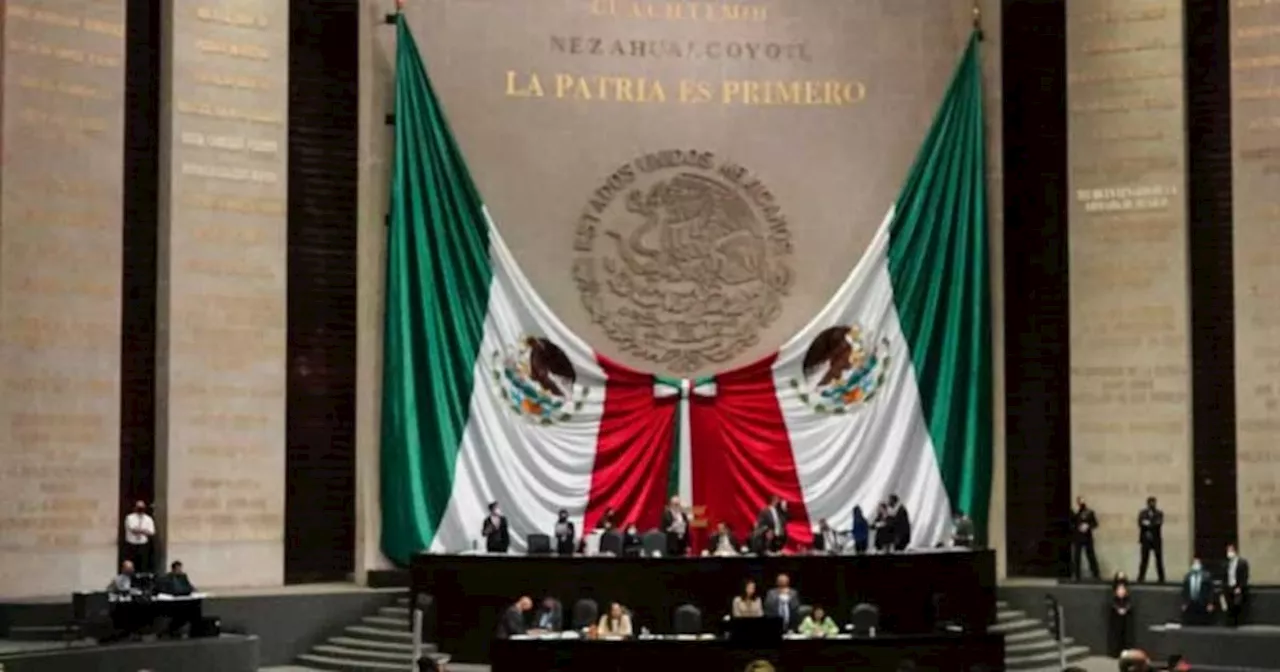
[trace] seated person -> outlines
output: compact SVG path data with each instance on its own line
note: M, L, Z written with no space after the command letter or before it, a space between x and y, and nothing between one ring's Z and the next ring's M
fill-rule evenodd
M834 620L829 617L822 606L815 605L812 611L801 623L798 629L799 634L804 636L821 638L839 634L839 629Z
M570 520L567 510L561 509L558 513L558 517L553 529L555 544L555 548L558 555L573 555L575 548L575 526Z
M640 557L642 553L643 547L642 541L635 523L631 522L626 526L626 530L623 539L623 544L622 553L623 557Z
M156 593L182 597L189 596L196 592L185 571L183 565L180 561L173 561L170 566L170 571L157 579L156 584Z
M736 618L758 618L763 616L763 608L761 599L757 591L755 580L749 579L745 583L742 593L734 597L731 604L731 617Z
M499 639L509 639L514 636L526 635L528 630L524 618L525 614L531 610L533 605L531 598L527 596L522 596L505 611L498 624L495 637Z
M195 626L202 618L202 605L199 599L157 603L164 605L161 613L169 622L164 634L175 638L181 636L187 626ZM189 597L196 592L180 561L173 561L170 566L170 571L156 580L155 593L177 597Z
M739 545L727 523L722 521L718 525L716 531L709 539L708 548L704 550L703 555L730 556L738 554Z
M598 637L632 637L632 624L630 616L618 602L610 603L609 612L600 618L597 629Z
M534 631L541 633L553 633L560 632L563 628L563 612L560 602L554 598L547 596L543 600L534 618Z
M108 599L110 603L110 612L114 633L110 636L103 639L104 643L122 638L138 636L144 625L144 607L136 602L144 597L143 593L135 584L135 575L133 562L127 560L122 562L120 572L107 586Z
M121 565L120 573L109 583L107 590L110 601L114 602L130 600L141 593L134 586L134 564L126 559Z
M817 553L822 553L833 554L840 551L841 543L838 535L830 526L827 520L825 518L820 519L818 528L814 532L813 551Z

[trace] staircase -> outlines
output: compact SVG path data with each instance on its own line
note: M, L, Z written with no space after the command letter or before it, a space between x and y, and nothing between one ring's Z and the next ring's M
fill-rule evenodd
M314 646L309 653L298 656L298 667L291 669L351 672L378 672L389 671L404 672L410 669L412 650L411 616L407 597L400 597L394 606L380 608L376 614L363 617L358 623L348 626L339 634L328 638L325 643ZM447 662L448 657L438 653L434 644L423 644L423 653Z
M1058 644L1051 632L1042 620L1031 617L1024 612L1011 609L1007 602L997 602L997 624L990 629L1005 635L1005 670L1036 671L1059 670ZM1088 647L1075 645L1069 637L1065 642L1068 665L1077 664L1089 655Z

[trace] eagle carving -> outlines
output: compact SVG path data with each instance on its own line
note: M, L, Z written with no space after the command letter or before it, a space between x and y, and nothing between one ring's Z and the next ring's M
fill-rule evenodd
M556 379L557 378L571 386L576 380L576 372L564 351L545 337L526 336L524 344L528 349L529 378L549 393L557 397L566 398L567 393Z

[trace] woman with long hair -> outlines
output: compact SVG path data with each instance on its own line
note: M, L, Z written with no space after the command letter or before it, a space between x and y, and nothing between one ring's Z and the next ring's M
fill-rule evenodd
M758 593L755 579L749 579L745 582L741 593L733 598L731 606L731 617L736 618L757 618L763 616L762 602Z

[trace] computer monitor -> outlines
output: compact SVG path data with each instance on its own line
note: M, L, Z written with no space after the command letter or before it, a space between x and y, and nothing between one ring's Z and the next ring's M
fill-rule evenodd
M732 643L750 646L767 646L776 645L782 641L784 632L784 623L782 618L777 616L766 616L753 618L734 618L729 620L726 629L728 640Z

